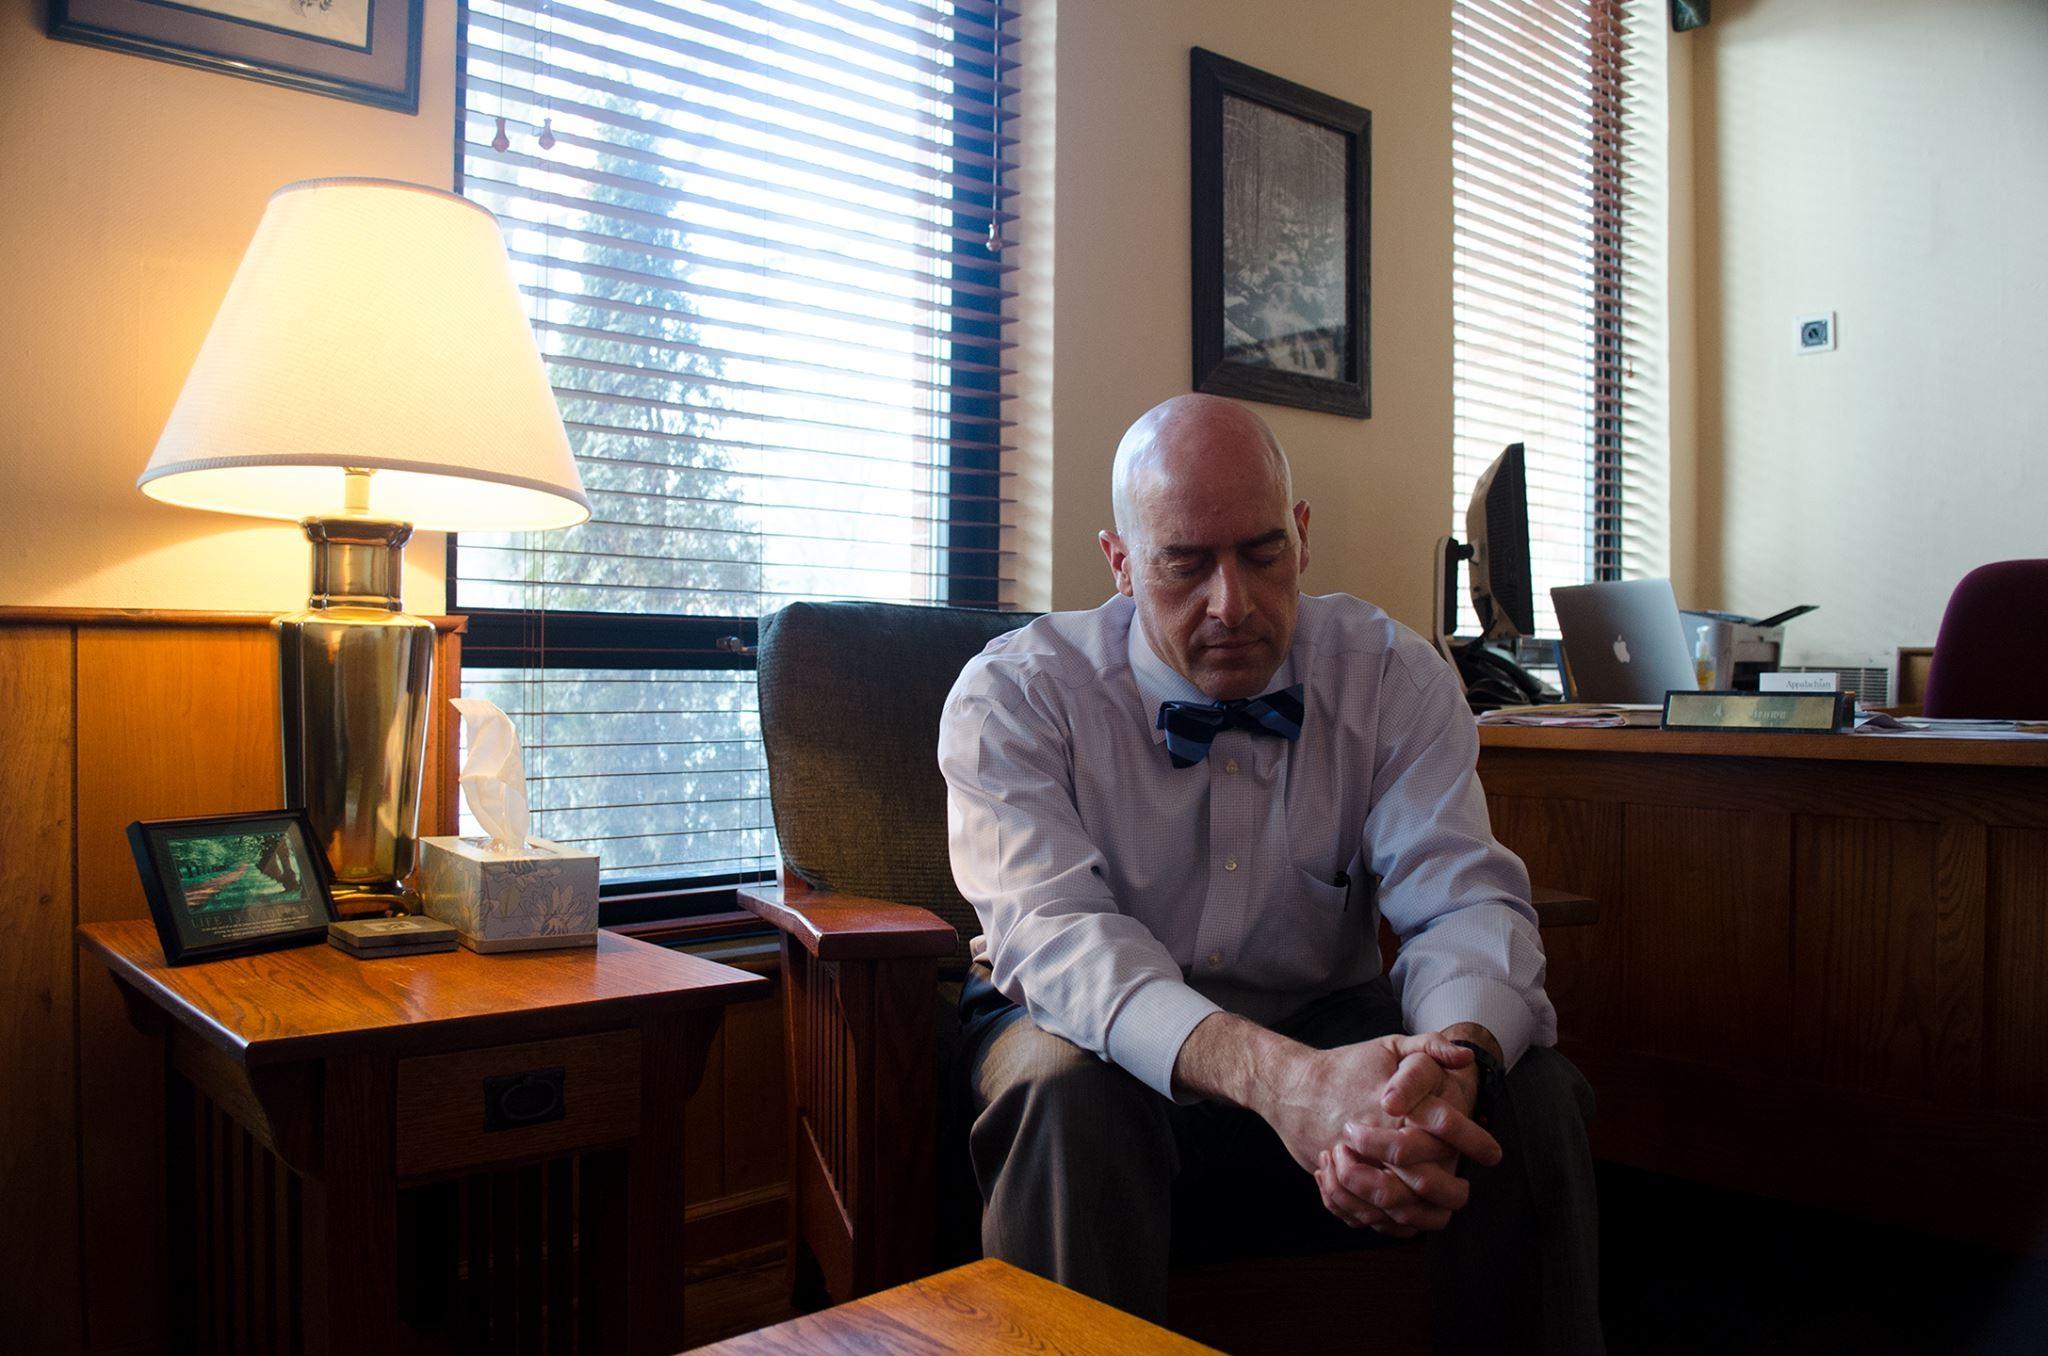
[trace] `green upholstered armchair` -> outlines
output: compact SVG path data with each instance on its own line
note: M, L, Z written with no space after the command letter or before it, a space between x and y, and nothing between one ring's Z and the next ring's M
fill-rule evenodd
M758 646L759 701L783 871L779 886L742 888L743 904L781 931L789 1078L792 1280L801 1303L842 1302L961 1261L952 1248L974 1248L978 1201L961 1138L956 1162L940 1157L943 1077L975 915L954 886L948 857L945 785L935 757L942 704L962 667L994 637L1029 622L1030 614L863 603L792 604L762 621ZM1394 1248L1307 1258L1270 1258L1175 1272L1173 1326L1229 1349L1342 1350L1341 1333L1374 1338L1380 1351L1400 1348L1401 1323L1389 1327L1387 1288L1421 1289L1420 1248ZM1546 891L1538 905L1546 920L1591 921L1591 901ZM1420 1306L1405 1331L1420 1340ZM965 1219L965 1229L942 1229L939 1221ZM1361 1286L1360 1267L1376 1274Z
M800 1294L841 1302L933 1271L937 1230L941 1064L966 963L965 939L977 931L972 910L954 886L948 857L945 788L935 755L942 704L961 668L995 636L1029 622L1029 614L861 603L791 604L763 620L758 643L759 698L776 828L783 861L780 886L741 890L742 903L781 930L789 1077L793 1280Z

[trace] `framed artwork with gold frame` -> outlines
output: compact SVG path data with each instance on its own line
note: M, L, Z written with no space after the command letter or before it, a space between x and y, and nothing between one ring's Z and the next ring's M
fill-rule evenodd
M418 111L422 0L183 0L176 4L147 0L49 0L48 32L51 37L140 55L412 114Z

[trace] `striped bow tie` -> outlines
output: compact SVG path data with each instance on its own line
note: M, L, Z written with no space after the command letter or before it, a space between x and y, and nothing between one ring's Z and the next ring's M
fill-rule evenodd
M1165 742L1174 768L1192 767L1205 759L1217 734L1228 728L1278 735L1291 741L1299 739L1304 714L1303 685L1298 684L1257 697L1210 704L1179 701L1162 702L1155 725L1165 732Z

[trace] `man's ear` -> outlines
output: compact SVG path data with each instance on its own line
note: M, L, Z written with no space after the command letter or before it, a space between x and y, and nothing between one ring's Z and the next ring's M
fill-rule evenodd
M1308 532L1310 516L1310 506L1305 499L1297 502L1293 510L1299 542L1298 572L1307 571L1310 557Z
M1128 548L1119 534L1111 529L1098 532L1098 541L1111 569L1117 591L1127 597L1133 596Z

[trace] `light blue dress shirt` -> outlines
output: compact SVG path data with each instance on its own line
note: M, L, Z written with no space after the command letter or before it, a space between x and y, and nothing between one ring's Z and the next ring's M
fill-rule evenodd
M1208 699L1154 654L1122 595L1092 611L1049 614L994 641L961 672L942 717L938 759L949 786L949 835L954 878L984 927L972 951L991 965L995 986L1044 1028L1112 1061L1169 1097L1178 1049L1197 1023L1220 1008L1269 1025L1321 994L1369 980L1380 971L1375 918L1382 911L1403 942L1391 975L1411 1032L1474 1020L1495 1033L1510 1066L1530 1044L1555 1043L1555 1013L1542 988L1545 964L1523 863L1494 840L1476 771L1477 731L1452 670L1426 641L1362 599L1302 595L1292 648L1270 687L1303 682L1306 712L1300 741L1226 729L1203 764L1173 769L1155 722L1160 701Z

